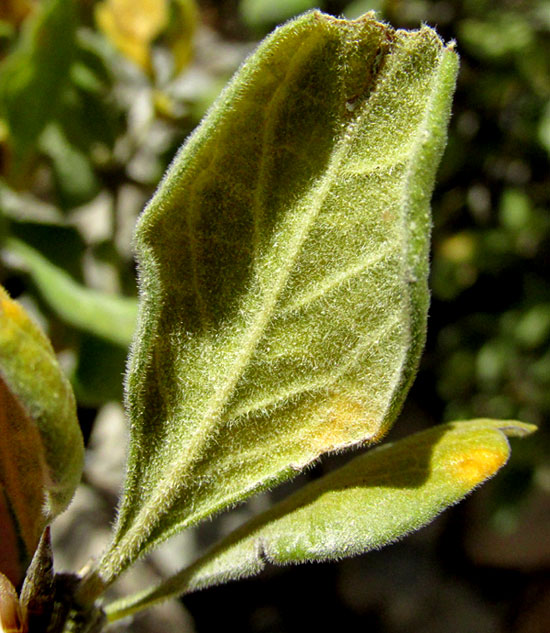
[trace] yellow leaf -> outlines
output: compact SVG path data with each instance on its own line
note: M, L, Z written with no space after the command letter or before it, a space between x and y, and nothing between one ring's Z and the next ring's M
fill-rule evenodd
M148 73L152 72L151 51L151 44L168 24L168 0L105 0L97 5L95 17L99 27L118 50Z
M19 633L23 630L21 622L21 612L18 597L15 589L10 581L0 572L0 633ZM5 545L2 541L2 547Z

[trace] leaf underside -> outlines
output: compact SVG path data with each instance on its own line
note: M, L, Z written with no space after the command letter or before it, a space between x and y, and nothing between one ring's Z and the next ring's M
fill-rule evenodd
M19 583L46 525L67 506L79 481L83 465L84 445L76 414L76 405L71 387L58 365L49 341L17 302L10 299L4 289L0 287L0 536L0 569L15 585Z
M267 563L284 564L318 560L333 560L362 553L385 545L428 523L444 509L460 500L470 491L496 473L507 460L510 452L507 436L522 436L531 433L535 427L517 422L481 419L438 426L373 450L352 460L345 466L309 484L266 512L246 523L219 543L208 553L188 568L152 589L112 604L107 609L110 619L118 619L167 598L258 573Z
M322 454L380 438L393 422L411 382L424 341L428 294L429 201L435 172L442 150L458 58L427 26L416 32L395 31L367 16L349 23L313 11L275 31L245 64L175 160L142 217L136 234L141 276L141 306L127 381L127 401L131 418L131 437L127 478L114 541L100 565L100 574L107 584L136 557L171 534L297 472Z

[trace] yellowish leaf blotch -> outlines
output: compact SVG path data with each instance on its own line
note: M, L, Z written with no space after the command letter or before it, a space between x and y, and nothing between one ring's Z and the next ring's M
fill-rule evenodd
M343 393L336 393L322 406L325 410L322 416L322 423L311 439L313 448L321 453L340 449L356 442L374 437L379 426L380 414L374 415L372 411L368 411L364 405L355 399Z
M466 454L458 454L455 459L450 461L448 468L453 477L465 486L469 488L473 487L481 483L494 474L506 463L509 453L488 448L470 448Z

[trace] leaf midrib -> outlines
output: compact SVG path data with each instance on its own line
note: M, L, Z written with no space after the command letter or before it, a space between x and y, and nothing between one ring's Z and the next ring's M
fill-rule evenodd
M335 180L342 160L359 124L370 110L364 107L357 113L357 117L342 126L339 138L332 149L325 174L320 178L312 191L303 197L302 209L306 210L301 223L294 230L286 250L285 266L279 269L276 280L263 295L262 309L257 311L254 322L241 342L240 352L237 356L223 388L218 391L184 454L191 457L176 462L165 477L157 483L156 491L138 514L132 526L118 542L117 548L120 553L128 543L133 543L134 549L139 551L161 517L160 509L171 507L182 486L173 483L181 482L190 463L196 460L201 444L207 443L235 389L257 347L274 312L312 225L322 208ZM428 102L415 135L407 161L408 165L403 178L401 202L401 220L404 228L409 219L410 213L410 202L407 194L415 174L415 159L420 153L438 91L438 79L443 71L443 52L438 57L438 65L430 80L432 85ZM299 64L303 44L295 53L294 61L286 76L287 81L282 82L277 91L288 87L288 78ZM196 517L191 514L176 527L180 530L193 523ZM263 143L262 164L265 159L266 147ZM255 207L254 214L255 220L260 207ZM126 559L130 552L125 552Z
M179 492L179 486L170 485L170 482L181 481L189 463L196 460L197 450L204 443L204 439L216 425L236 386L265 331L266 325L270 322L280 296L285 287L312 224L322 208L338 173L339 167L354 136L354 131L368 110L360 109L356 118L342 126L339 139L335 144L325 172L312 192L305 196L301 207L308 210L303 220L297 228L286 251L287 257L285 266L280 270L276 280L264 294L263 309L259 310L253 324L248 330L248 334L242 341L241 352L237 357L223 389L217 390L216 395L184 454L191 457L175 463L165 477L157 483L156 492L138 514L132 526L118 542L117 549L122 552L124 543L135 541L144 542L160 516L159 509L169 507ZM284 89L288 89L288 79L299 65L303 55L304 43L294 54L294 61L275 94ZM192 522L191 515L187 521L180 524L178 528L182 529ZM260 200L258 196L257 207L253 210L254 218L258 215ZM264 162L267 148L263 143L262 160Z

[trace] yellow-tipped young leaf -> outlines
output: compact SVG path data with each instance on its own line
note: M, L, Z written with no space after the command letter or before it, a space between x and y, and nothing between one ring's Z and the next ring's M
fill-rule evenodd
M530 434L536 427L513 421L481 420L447 424L416 434L392 444L386 444L354 459L345 466L306 486L269 510L245 524L214 547L211 552L186 569L157 587L111 605L108 609L110 619L117 619L167 598L231 580L256 574L268 563L282 564L335 559L358 554L383 546L428 523L447 507L459 501L474 488L495 474L507 461L510 449L506 436L520 436Z
M128 472L114 540L99 566L99 583L108 583L141 554L171 534L297 472L323 453L378 439L391 425L411 382L424 341L428 294L429 198L445 138L458 56L428 26L414 32L396 31L368 15L350 22L312 11L276 30L243 66L175 160L138 224L137 246L141 275L141 307L127 382L131 430Z
M80 479L83 463L83 442L76 414L76 406L71 386L62 373L50 344L46 337L18 303L10 298L0 285L0 534L0 570L15 584L19 583L38 543L45 526L67 506Z

